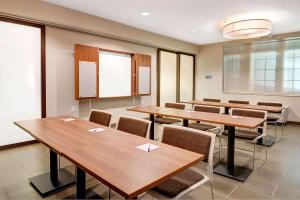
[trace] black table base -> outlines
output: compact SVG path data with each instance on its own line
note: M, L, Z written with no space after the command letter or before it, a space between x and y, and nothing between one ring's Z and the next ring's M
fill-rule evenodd
M92 190L91 189L87 189L86 191L86 195L85 199L105 199L103 198ZM76 194L72 195L63 199L67 200L70 200L77 199Z
M43 174L30 178L30 183L39 194L43 197L45 197L54 194L67 188L68 187L72 186L75 182L74 176L69 172L65 169L58 170L57 165L57 155L54 151L50 150L50 172L48 173Z
M219 175L223 176L239 181L244 182L251 173L252 171L252 169L245 167L235 165L233 171L233 173L230 173L227 168L227 163L221 161L217 163L216 163L214 167L214 173L218 174Z

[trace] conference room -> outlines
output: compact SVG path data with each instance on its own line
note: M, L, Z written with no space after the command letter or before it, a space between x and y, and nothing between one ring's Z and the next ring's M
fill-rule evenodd
M126 0L0 0L0 89L2 96L0 106L0 199L153 199L261 199L300 199L300 87L300 28L298 11L300 7L299 0L234 1L172 0L150 1Z

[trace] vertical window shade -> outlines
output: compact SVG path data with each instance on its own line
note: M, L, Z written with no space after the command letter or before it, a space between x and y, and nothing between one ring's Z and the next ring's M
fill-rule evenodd
M257 93L268 94L291 95L300 95L300 39L292 39L288 40L248 44L238 46L224 47L224 63L223 67L224 69L223 88L225 93Z

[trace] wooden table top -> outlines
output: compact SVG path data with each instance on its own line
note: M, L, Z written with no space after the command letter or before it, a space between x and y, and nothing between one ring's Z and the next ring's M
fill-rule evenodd
M230 126L235 126L244 128L248 128L252 129L257 127L264 122L264 119L248 117L233 116L225 114L207 113L208 112L189 111L169 108L164 108L152 106L144 106L142 107L137 107L127 109L130 111L145 113L164 116L177 118L190 120L208 122L225 125Z
M142 193L152 188L171 177L204 159L203 155L195 153L140 137L83 120L75 118L77 120L66 122L62 120L69 116L61 116L48 118L22 121L15 122L15 124L30 134L35 138L60 154L73 162L78 166L126 198L133 198ZM147 143L152 143L160 147L150 152L145 152L137 149L135 147ZM105 131L94 133L89 132L88 129L99 127L106 129Z
M220 107L235 108L247 109L260 110L270 112L281 112L284 108L284 107L266 106L259 105L243 104L230 103L222 102L214 102L198 100L190 100L192 101L182 102L185 103L201 105L216 106Z

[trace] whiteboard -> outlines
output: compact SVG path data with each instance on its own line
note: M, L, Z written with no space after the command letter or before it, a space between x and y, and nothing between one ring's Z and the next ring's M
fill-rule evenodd
M99 97L112 97L131 96L131 54L118 53L106 51L100 51L99 54Z
M96 87L97 75L97 63L95 62L79 61L79 97L81 98L92 97L96 97L97 95Z
M150 67L140 66L139 66L138 83L139 83L138 87L139 94L149 94L150 92L150 87L151 89L150 82L150 75L151 71L150 73L151 68Z

